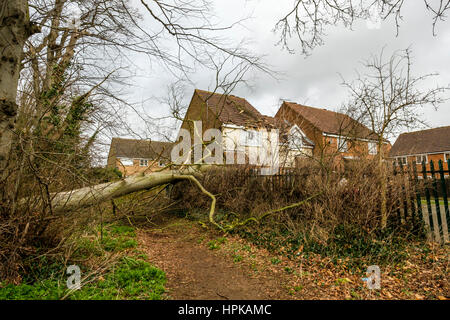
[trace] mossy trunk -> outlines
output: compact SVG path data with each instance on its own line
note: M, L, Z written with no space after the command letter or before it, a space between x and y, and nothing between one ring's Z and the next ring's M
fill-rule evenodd
M16 100L17 94L17 90L23 55L23 48L27 39L34 33L38 31L29 21L28 3L27 0L2 0L0 6L0 171L5 168L8 160L14 136L13 132L17 108Z

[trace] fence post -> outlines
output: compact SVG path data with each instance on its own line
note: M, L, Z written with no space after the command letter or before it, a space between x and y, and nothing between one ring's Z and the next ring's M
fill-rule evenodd
M434 226L432 211L431 205L430 194L427 181L427 175L426 166L424 161L422 161L422 173L424 181L425 193L427 205L428 215L429 219L430 235L431 241L433 238L434 228L433 224Z
M397 209L397 215L398 221L401 225L401 219L400 204L399 204L400 202L398 197L396 197L394 198L398 200L396 201ZM394 162L393 168L394 178L397 174L397 166Z
M406 224L407 222L408 213L407 196L405 184L405 176L403 164L400 161L400 171L402 180L402 184L403 202L403 224Z
M416 226L416 215L415 202L414 195L412 191L412 186L414 186L414 181L413 177L412 170L413 162L409 162L407 167L408 173L409 188L408 189L410 203L411 211L411 219L410 221L412 229L414 230Z
M418 220L414 222L416 228L418 228L420 225L421 218L423 221L423 216L421 198L420 193L418 187L419 184L417 170L417 164L418 163L414 162L413 167L413 171L415 183L415 189L417 206L418 210L417 219Z
M430 167L432 180L433 188L433 193L435 200L436 213L437 217L438 231L439 237L441 237L442 221L441 220L440 207L437 182L435 175L434 164L432 160L430 160Z
M444 204L446 221L447 225L447 233L449 233L450 215L448 203L448 197L447 192L446 183L444 175L445 172L443 168L443 164L442 160L439 160L438 164L439 166L439 170L440 178L442 193ZM450 168L449 166L447 171L448 171L450 177Z

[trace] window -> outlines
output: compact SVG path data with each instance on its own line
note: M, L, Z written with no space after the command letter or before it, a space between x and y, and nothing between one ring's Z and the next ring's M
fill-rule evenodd
M165 166L164 161L160 160L158 162L158 166L160 167L164 167Z
M407 157L398 157L396 158L397 164L401 164L400 163L404 165L408 164L407 163Z
M370 155L376 155L377 153L377 144L374 142L368 142L368 151Z
M300 150L303 146L303 138L299 131L295 131L297 132L293 132L289 137L289 145L290 149Z
M339 137L338 140L338 150L341 152L347 152L348 150L348 145L346 139L342 137Z
M416 156L416 162L417 164L421 164L423 161L426 165L427 161L427 156L425 155L420 155Z
M247 130L242 133L244 134L240 135L244 137L243 138L242 144L246 146L261 146L261 132L260 132L253 130Z
M445 161L449 160L450 158L450 153L445 153L444 156Z
M133 159L127 158L119 158L119 160L122 166L133 166Z
M148 160L146 159L140 159L140 166L148 166Z

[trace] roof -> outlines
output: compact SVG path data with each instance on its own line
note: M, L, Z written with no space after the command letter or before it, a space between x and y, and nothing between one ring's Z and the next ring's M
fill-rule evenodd
M110 149L110 154L117 157L135 158L156 159L170 159L170 154L173 146L173 142L165 142L145 140L126 139L120 138L112 138Z
M324 133L340 135L346 135L360 138L371 139L375 139L378 137L371 130L359 122L347 115L325 109L311 107L285 101L284 104L289 107L308 121L318 129Z
M400 134L390 151L390 157L405 155L412 155L429 153L450 151L450 126L445 126L431 129Z
M222 123L235 124L233 125L248 127L263 127L272 126L273 122L273 118L268 116L263 115L245 99L232 95L227 95L196 89L195 91L203 101L205 101L210 110L215 114Z

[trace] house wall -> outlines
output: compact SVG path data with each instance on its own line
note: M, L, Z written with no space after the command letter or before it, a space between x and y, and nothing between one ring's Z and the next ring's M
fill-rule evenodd
M280 152L280 166L283 167L295 167L297 162L297 159L301 158L305 158L312 157L313 155L313 149L311 148L302 148L299 150L285 149L281 149Z
M368 150L368 142L359 140L347 140L348 151L344 152L338 152L338 137L327 136L322 131L318 130L315 126L284 103L283 103L276 115L275 118L279 120L286 120L297 125L315 145L312 153L315 157L324 158L332 157L333 162L337 164L344 158L373 158L375 155L369 155ZM383 154L387 155L390 149L390 144L383 144ZM379 148L377 146L377 153L379 152Z
M279 165L279 140L278 133L275 129L273 131L262 128L237 128L224 125L221 129L222 133L223 143L225 152L230 151L239 152L243 152L245 155L245 163L248 164L251 159L260 159L259 162L270 166ZM261 136L261 146L250 146L242 145L242 140L245 135L247 130L251 130L259 132ZM235 158L235 163L238 161Z
M427 156L426 170L429 171L431 170L430 163L430 161L433 161L434 168L435 172L439 170L439 163L438 165L439 160L443 160L443 169L445 170L449 170L448 164L445 160L445 156L443 155L446 153L435 153L431 154L426 154ZM413 162L416 161L416 155L408 155L410 156L406 156L408 164ZM417 163L419 164L416 165L417 171L419 176L424 176L421 174L422 168L422 164ZM430 176L430 173L427 173L428 177ZM392 159L396 159L399 157L395 157Z
M149 173L161 170L163 168L159 166L158 161L147 159L148 161L148 166L140 166L140 159L133 159L133 164L132 166L124 165L121 163L120 158L116 158L115 161L115 166L118 170L122 172L123 176L125 177L138 173L143 173L141 172Z
M358 158L373 159L380 151L380 147L376 146L377 150L377 154L369 154L369 142L364 140L352 139L349 138L347 141L347 151L343 152L339 152L339 156L345 158L345 157L350 158ZM327 148L325 150L327 154L337 153L338 149L338 137L323 136L323 144L327 144ZM383 155L388 155L390 148L390 143L386 143L382 145L383 151Z
M297 125L305 134L308 138L314 142L315 146L313 150L313 156L320 156L324 146L323 133L307 120L289 107L284 103L283 103L278 111L274 117L276 119L281 121L286 120L292 123Z
M211 128L220 128L222 124L220 121L209 108L207 108L206 102L202 100L195 90L182 124L181 128L188 130L191 134L191 140L193 141L194 136L193 127L193 121L202 121L202 135L207 130Z

